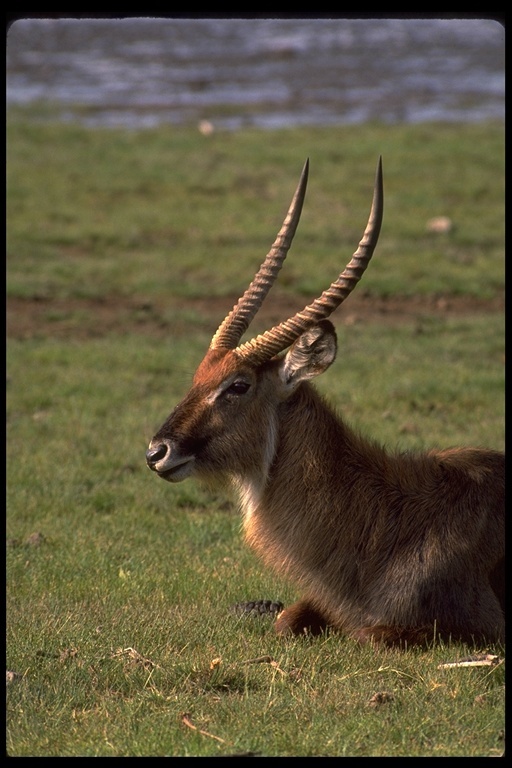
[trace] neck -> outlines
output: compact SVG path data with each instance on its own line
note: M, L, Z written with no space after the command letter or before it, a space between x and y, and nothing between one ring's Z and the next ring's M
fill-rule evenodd
M294 395L280 407L271 451L267 451L267 461L265 470L252 477L237 478L234 482L240 497L246 533L251 541L256 534L256 546L261 539L273 540L277 537L290 542L289 532L296 531L299 536L307 534L310 525L316 527L324 517L331 527L335 520L343 520L343 512L339 505L346 485L350 486L349 474L361 452L359 438L341 422L312 386L303 383ZM373 449L377 456L385 455L380 448Z

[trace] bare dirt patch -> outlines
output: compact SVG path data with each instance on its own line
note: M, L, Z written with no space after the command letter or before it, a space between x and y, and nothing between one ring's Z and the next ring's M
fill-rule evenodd
M199 328L203 326L206 332L212 332L235 303L238 296L188 299L172 296L167 303L161 299L126 297L116 295L97 299L83 299L73 298L59 299L10 297L7 301L7 337L19 339L50 337L63 338L91 338L114 334L137 334L155 337L190 333L190 318L194 316L194 327ZM504 312L504 294L487 300L463 296L421 296L378 298L361 292L350 297L349 301L334 313L335 323L349 325L360 322L375 322L394 325L426 316L451 317L490 312ZM254 323L256 332L269 327L291 316L307 303L303 296L291 296L287 294L278 294L262 306Z

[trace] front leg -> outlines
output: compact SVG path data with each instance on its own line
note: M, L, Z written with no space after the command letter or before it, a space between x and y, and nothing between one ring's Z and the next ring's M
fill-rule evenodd
M301 635L305 634L318 635L325 631L329 624L326 618L319 611L306 601L298 601L282 611L277 618L275 625L275 630L278 634Z

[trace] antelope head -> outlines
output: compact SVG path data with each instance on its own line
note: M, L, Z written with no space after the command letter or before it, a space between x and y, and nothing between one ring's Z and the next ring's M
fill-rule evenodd
M378 240L383 214L383 190L381 162L379 158L369 220L357 249L345 269L320 296L292 317L249 341L241 343L241 339L276 279L292 242L303 206L308 174L308 161L304 166L299 183L284 221L275 241L250 285L214 334L207 352L196 372L189 392L175 408L151 441L146 454L147 465L163 479L176 483L192 475L205 480L232 480L245 492L251 493L264 483L277 447L279 410L281 405L290 399L300 384L325 370L334 360L336 353L336 338L333 326L327 319L352 291L368 265ZM288 349L285 355L278 354Z

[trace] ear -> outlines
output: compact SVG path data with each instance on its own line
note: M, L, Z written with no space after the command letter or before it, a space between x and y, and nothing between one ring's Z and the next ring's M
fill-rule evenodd
M282 382L287 389L295 389L298 384L322 373L330 366L336 357L337 347L337 340L335 331L331 322L323 319L319 324L304 332L292 346L280 363L279 374Z

